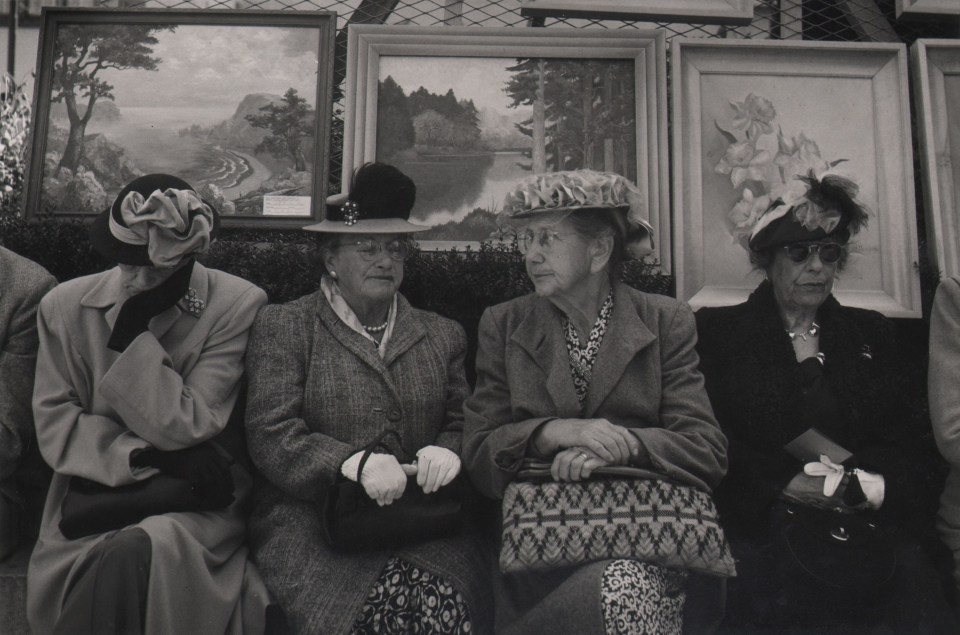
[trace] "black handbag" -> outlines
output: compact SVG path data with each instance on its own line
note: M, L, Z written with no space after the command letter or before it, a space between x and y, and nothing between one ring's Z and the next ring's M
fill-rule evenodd
M773 529L777 574L785 588L803 603L828 613L832 607L844 612L855 604L866 605L882 602L892 587L897 561L893 532L872 512L851 513L785 502L781 502L774 508Z
M394 430L386 430L365 447L358 468L356 482L340 475L335 484L328 489L321 504L322 534L324 539L335 551L350 552L388 549L456 534L462 526L462 486L459 474L451 483L430 494L425 494L416 481L416 476L408 476L408 482L403 495L388 505L380 506L370 498L359 481L367 459L388 435L400 438ZM401 452L406 453L401 444Z
M195 492L188 481L161 473L150 478L127 485L111 487L77 476L71 477L61 507L60 531L67 539L74 539L118 529L139 522L148 517L167 513L211 511L225 509L235 497L204 498Z

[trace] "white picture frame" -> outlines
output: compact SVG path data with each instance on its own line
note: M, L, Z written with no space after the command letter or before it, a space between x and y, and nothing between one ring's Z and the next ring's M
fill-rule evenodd
M744 244L751 222L766 204L764 192L775 192L782 170L795 169L789 159L815 154L860 185L859 199L872 211L869 225L851 241L851 254L844 271L840 273L833 292L842 304L876 310L890 317L921 317L921 313L906 48L903 44L736 40L703 40L679 38L672 43L672 107L674 266L677 297L697 307L731 305L744 301L762 279L762 272L752 269ZM770 108L760 111L765 119L740 119L740 123L753 121L753 146L746 142L750 126L738 131L732 123L737 113L751 106Z
M505 91L501 82L479 80L483 65L516 64L518 59L593 61L626 64L631 70L632 103L629 107L635 130L628 162L635 174L625 174L643 191L647 218L654 228L655 254L665 271L670 271L670 220L666 107L665 35L662 31L648 30L613 31L602 29L541 29L351 25L349 29L345 109L343 187L348 191L351 172L365 162L385 158L377 155L379 87L389 69L412 70L410 83L430 84L438 76L443 83L430 90L441 95L448 86L459 100L468 98L477 105ZM419 241L424 248L437 249L477 244L474 240ZM481 194L478 205L498 206L502 201L504 192ZM520 172L510 181L503 180L498 186L505 189L530 172ZM454 88L457 78L465 76L471 80L466 88ZM418 205L427 188L418 183ZM485 185L494 179L484 176L484 192L493 192ZM400 85L408 94L418 86ZM416 221L418 210L416 205L411 220ZM403 171L402 162L394 162Z
M930 263L944 276L960 276L960 163L960 40L918 39L912 46L910 51L916 100L925 221L926 225L927 251Z
M954 16L960 19L960 3L956 0L896 0L896 15L897 19L922 18L941 18L944 16Z
M530 17L572 17L594 19L617 19L662 22L690 22L707 24L748 25L753 18L754 0L596 0L588 2L581 0L524 0L521 4L521 14Z

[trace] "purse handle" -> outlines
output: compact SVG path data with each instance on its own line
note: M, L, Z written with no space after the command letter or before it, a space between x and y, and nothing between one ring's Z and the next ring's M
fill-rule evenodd
M375 449L383 444L384 439L391 436L394 437L401 452L405 455L409 454L403 444L398 432L393 429L388 429L381 432L364 448L364 452L358 465L356 482L360 482L363 469L368 459Z

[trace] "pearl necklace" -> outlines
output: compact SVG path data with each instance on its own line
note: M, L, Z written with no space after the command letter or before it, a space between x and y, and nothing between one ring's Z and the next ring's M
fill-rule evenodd
M379 333L383 331L387 328L389 322L389 318L388 320L381 324L376 326L369 326L363 325L364 330L370 334Z
M793 341L798 337L803 341L807 341L808 337L816 337L819 333L820 327L816 322L812 322L811 326L805 331L790 331L789 329L785 329L791 341Z

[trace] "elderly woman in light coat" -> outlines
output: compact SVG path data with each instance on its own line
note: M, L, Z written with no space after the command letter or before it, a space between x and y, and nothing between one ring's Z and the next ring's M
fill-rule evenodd
M41 266L5 248L0 247L0 561L17 548L23 524L35 533L39 512L39 504L34 505L34 495L42 501L48 475L37 452L31 405L37 346L36 312L41 297L56 285L56 280Z
M629 255L628 246L640 247L651 238L651 228L636 215L639 191L622 176L581 170L529 177L518 184L505 200L503 213L518 224L518 241L535 293L487 309L480 321L476 389L465 405L464 465L481 493L499 500L527 457L548 460L555 481L580 481L600 466L625 465L656 470L671 479L708 490L724 475L726 442L715 421L699 371L693 313L687 305L672 298L640 292L618 282L619 263ZM634 560L602 560L563 570L497 575L495 592L497 633L678 633L683 625L685 573Z
M956 588L956 597L960 597L960 277L951 277L941 281L937 289L930 320L928 393L931 421L938 448L951 466L941 498L937 526L940 536L953 555L953 575Z
M250 348L246 431L250 455L266 479L251 518L251 547L270 590L276 595L295 633L343 633L426 634L483 633L490 620L484 553L469 522L461 533L418 543L355 553L340 553L322 539L321 502L330 486L343 477L355 480L361 449L384 430L396 430L402 443L371 455L359 480L367 495L382 505L394 505L408 487L418 487L429 493L448 486L459 471L463 400L468 391L463 364L467 341L462 326L435 314L415 309L397 292L411 247L408 235L427 228L407 222L416 192L413 182L393 166L375 163L362 166L353 177L349 198L329 208L326 221L304 228L318 233L318 248L324 273L318 291L287 304L268 306L256 317ZM380 525L386 544L392 527Z
M108 271L63 283L43 299L39 313L39 351L33 404L40 450L55 473L46 503L41 531L28 571L28 619L34 633L254 633L263 630L268 593L253 568L247 566L242 503L252 483L249 475L217 442L238 397L249 327L266 298L264 292L246 281L195 263L194 256L205 250L217 232L217 214L185 181L168 175L148 175L132 181L91 226L91 241L97 250L120 264ZM216 511L155 514L125 527L69 539L61 533L62 504L77 476L113 488L152 478L159 473L187 480L192 487L234 502Z

